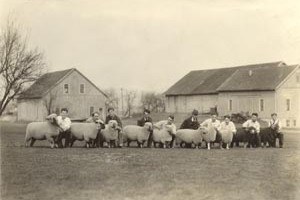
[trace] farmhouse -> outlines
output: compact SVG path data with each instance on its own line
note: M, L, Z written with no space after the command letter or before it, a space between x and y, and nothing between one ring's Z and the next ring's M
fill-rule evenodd
M276 112L284 123L283 126L288 127L300 127L300 70L299 65L288 65L283 62L275 62L273 63L267 63L226 68L202 70L192 71L172 86L165 92L166 98L166 112L178 112L186 113L195 108L204 113L210 112L211 108L216 108L218 112L221 116L228 114L242 112L257 112L262 119L270 118L271 113Z
M17 116L19 121L43 121L48 113L59 113L61 108L68 108L70 119L82 119L88 117L93 111L105 111L105 104L107 97L105 93L103 92L75 68L65 70L47 73L42 76L30 87L17 98L17 108L18 112Z

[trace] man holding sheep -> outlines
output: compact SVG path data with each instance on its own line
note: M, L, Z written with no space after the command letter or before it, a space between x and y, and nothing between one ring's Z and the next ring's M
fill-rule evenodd
M184 120L180 127L180 129L191 129L195 130L199 128L200 124L197 118L199 113L198 114L198 110L194 109L192 112L192 116ZM187 148L191 148L191 144L187 144L186 146Z
M70 118L68 116L68 110L67 108L63 108L62 107L60 116L57 117L57 122L61 129L61 130L57 138L58 147L60 148L65 147L69 147L69 143L71 138L71 134L70 130L71 122ZM62 139L65 139L65 143L63 146L62 142Z
M222 139L221 135L219 131L219 129L221 122L217 119L217 115L216 113L212 113L211 116L211 118L205 120L199 125L203 127L203 126L206 127L209 125L207 124L212 124L216 131L217 131L216 138L215 142L216 142L220 143Z
M251 117L252 118L248 120L242 125L246 132L247 142L248 140L248 144L247 146L251 148L252 147L260 147L261 145L260 128L260 124L257 120L258 118L258 114L256 113L252 113ZM246 147L246 145L243 146Z
M108 115L106 117L105 124L108 124L110 120L114 120L117 121L118 125L117 130L118 128L118 146L121 148L123 145L123 140L121 131L122 129L122 124L121 120L115 113L115 111L113 107L109 107L111 108L108 108Z
M137 125L142 127L143 126L144 126L146 122L148 122L152 123L152 118L150 116L150 110L148 109L144 109L144 114L142 118L137 121ZM147 147L150 148L151 148L153 140L153 131L151 131L147 142Z
M170 127L171 127L172 131L172 139L170 145L171 148L174 148L175 145L174 145L176 133L176 125L174 123L174 115L169 115L167 120L163 120L158 122L153 125L153 127L160 129L162 129L167 126Z

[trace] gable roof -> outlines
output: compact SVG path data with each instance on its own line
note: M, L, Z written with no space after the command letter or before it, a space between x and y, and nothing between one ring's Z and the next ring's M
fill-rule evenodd
M185 76L167 90L165 93L166 96L187 95L210 94L216 94L224 89L228 89L228 91L239 90L251 90L256 89L265 90L263 82L257 82L254 88L253 85L248 83L252 81L258 79L266 79L256 74L258 73L267 73L274 74L269 78L275 79L268 85L267 89L275 89L278 84L290 73L295 66L288 66L283 62L273 62L269 63L256 64L241 66L215 69L199 70L191 71ZM253 70L257 70L254 76L256 79L252 79L248 81L246 85L250 85L247 87L239 87L240 84L236 84L245 80L246 71L248 75L250 69ZM272 70L275 68L281 68L278 70ZM275 72L279 74L275 74Z
M73 72L76 71L95 87L95 88L105 96L107 97L107 95L103 92L94 84L81 73L75 68L47 73L43 75L37 80L26 90L19 95L18 99L28 99L41 98L46 94L59 83L63 80L69 75Z
M297 68L297 65L293 65L291 66L271 67L251 69L240 69L234 72L231 77L226 80L216 91L224 91L222 92L229 91L274 91L281 82L292 72Z

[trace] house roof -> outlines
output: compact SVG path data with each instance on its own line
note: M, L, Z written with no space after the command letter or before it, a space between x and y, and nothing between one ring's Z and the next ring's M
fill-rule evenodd
M255 89L260 90L271 89L275 89L278 84L296 67L294 66L288 66L282 62L274 62L270 63L266 63L249 65L234 67L214 69L200 70L191 71L185 76L167 90L165 93L166 96L183 95L211 94L216 94L220 91L229 90L227 91L246 90L253 90ZM261 73L268 73L268 78L272 79L272 81L267 81ZM252 70L252 74L251 79L248 80L246 75L249 74L249 70ZM264 82L269 82L268 84L264 84ZM251 83L255 81L254 85Z
M95 87L103 94L103 95L108 96L103 92L95 85L81 73L76 69L74 68L70 68L72 69L69 69L47 73L43 75L36 81L26 90L19 95L18 99L28 99L41 98L50 90L54 87L61 81L74 71L76 71L81 75Z

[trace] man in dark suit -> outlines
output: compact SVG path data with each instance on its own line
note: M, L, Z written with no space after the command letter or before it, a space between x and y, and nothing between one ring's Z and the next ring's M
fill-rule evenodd
M192 116L184 120L185 121L181 124L180 129L193 129L195 130L199 128L200 124L198 121L197 116L198 118L198 111L194 109L192 113Z
M123 140L121 131L122 129L122 123L119 117L116 115L113 107L109 107L111 108L108 108L108 115L106 117L105 124L109 124L107 123L111 120L116 120L118 124L118 146L121 147L123 146Z
M142 118L137 121L137 125L140 126L144 126L146 122L151 122L152 124L152 118L150 116L150 110L148 109L144 109L144 114ZM147 142L147 147L151 148L153 140L153 131L151 131Z
M198 112L198 111L194 109L192 112L192 116L184 120L185 121L181 124L180 129L193 129L195 130L199 128L200 124L197 118L199 113ZM191 144L186 144L187 149L188 148L191 148Z

